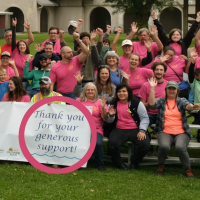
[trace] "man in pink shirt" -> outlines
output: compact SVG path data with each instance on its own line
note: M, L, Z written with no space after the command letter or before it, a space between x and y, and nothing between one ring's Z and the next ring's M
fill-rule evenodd
M73 57L73 52L71 48L67 46L65 46L61 49L61 53L62 61L59 62L55 64L52 68L49 76L52 82L51 83L51 89L53 90L55 82L57 83L57 87L56 91L60 93L64 96L70 97L76 99L76 98L73 94L73 90L77 82L75 76L77 71L80 71L90 52L86 46L80 39L80 35L78 33L74 32L73 34L74 38L79 44L82 49L82 52L77 56Z
M146 48L144 42L146 41L153 40L150 38L150 34L152 35L155 41L156 42L153 42L151 46L151 51L153 56L153 60L163 49L163 46L161 42L157 36L157 28L154 24L152 27L152 29L150 32L148 29L144 28L140 29L139 32L138 29L137 24L138 23L133 22L131 25L132 30L127 38L127 39L131 40L136 33L138 32L138 37L139 41L137 42L132 42L133 48L132 52L134 53L138 53L140 56L141 60L148 55L147 54ZM143 67L147 68L151 68L152 63L149 64ZM140 62L140 67L142 67L141 63Z

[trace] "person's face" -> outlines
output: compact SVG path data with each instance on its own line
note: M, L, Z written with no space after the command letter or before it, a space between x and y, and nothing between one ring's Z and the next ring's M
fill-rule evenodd
M171 37L172 41L177 42L181 39L181 34L177 31L175 31L172 35Z
M164 55L167 55L168 57L167 63L168 62L172 62L173 60L175 55L173 51L172 50L168 50Z
M9 80L9 85L8 86L10 91L14 91L16 88L13 81L11 80Z
M78 44L77 48L80 53L82 52L82 49Z
M61 54L62 58L69 60L72 60L73 56L73 52L71 48L67 47L69 48L65 48L64 52Z
M40 82L40 90L42 94L42 95L46 96L50 94L50 90L51 84L50 83L46 84L42 82Z
M51 57L53 52L53 45L46 45L44 51L45 49L45 53Z
M123 48L122 49L125 55L131 54L133 49L132 45L125 45L121 47Z
M200 72L197 77L197 75L195 75L195 80L196 78L199 82L200 80Z
M7 33L6 32L5 39L7 44L10 45L11 45L12 41L12 31L11 31Z
M52 29L54 30L51 30L49 34L50 38L50 41L55 42L57 39L59 35L59 32L58 34L57 29Z
M109 78L109 73L108 69L104 68L102 69L101 70L99 76L100 76L100 80L103 82L106 82Z
M9 65L10 57L6 56L2 56L4 57L1 57L1 64L4 66L8 66Z
M88 46L90 42L90 38L86 36L82 38L82 42L87 46Z
M6 71L1 71L0 74L0 80L1 82L5 82L6 80L7 75Z
M40 64L42 68L44 68L48 66L50 64L51 60L44 57L43 57L41 58L40 59Z
M126 87L121 88L119 91L118 89L117 96L121 102L122 101L128 100L128 92Z
M149 40L149 36L146 31L143 31L139 36L138 34L138 38L141 43L144 44L144 40L145 41Z
M168 99L170 96L171 99L175 99L177 94L177 89L173 87L168 87L166 91Z
M117 58L113 56L109 57L107 57L107 63L109 66L113 66L117 64Z
M87 92L85 94L88 100L89 99L93 99L95 95L95 90L93 86L89 85L89 87L88 85L85 92Z
M154 71L154 74L155 78L159 80L159 79L163 78L164 74L165 74L164 69L165 68L161 65L160 65L156 66L156 67Z
M26 51L26 44L24 42L20 42L19 45L19 51L23 53Z
M103 45L104 46L108 46L109 47L110 46L108 42L104 42Z
M131 69L136 69L138 67L139 63L139 57L136 55L132 55L129 59L129 64Z

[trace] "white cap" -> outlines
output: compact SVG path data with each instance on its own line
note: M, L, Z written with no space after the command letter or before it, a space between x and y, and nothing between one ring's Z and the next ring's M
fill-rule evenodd
M131 45L132 47L132 43L131 40L127 39L122 42L122 47L125 45Z
M72 26L77 28L78 24L78 22L76 21L70 21L68 25L68 29L71 24Z

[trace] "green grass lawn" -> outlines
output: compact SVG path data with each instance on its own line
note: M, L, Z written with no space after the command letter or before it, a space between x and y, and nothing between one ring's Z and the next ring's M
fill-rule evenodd
M186 178L183 170L180 164L166 166L165 173L163 177L156 176L154 173L156 166L141 166L140 171L124 171L116 169L111 163L106 162L105 165L107 170L104 174L95 169L93 160L90 160L86 169L80 169L74 172L68 174L58 175L47 174L39 171L28 164L18 165L13 164L5 165L0 164L0 173L1 177L0 186L0 200L43 200L50 199L61 200L65 199L72 200L92 200L96 199L103 200L152 200L196 200L200 199L200 164L192 164L192 168L196 179L191 180ZM43 42L49 36L46 34L34 34L35 40L34 44ZM200 157L200 150L189 150L190 157ZM65 35L65 39L69 46L73 47L72 36ZM120 47L122 40L126 38L126 35L122 35L118 43L118 52L121 57L122 52ZM21 35L17 37L17 40L28 37L25 35ZM34 45L31 45L31 54L35 54ZM176 155L173 147L169 155ZM0 45L2 45L6 42L0 38ZM109 36L112 42L114 35ZM193 119L189 119L190 124ZM193 134L197 133L193 130Z

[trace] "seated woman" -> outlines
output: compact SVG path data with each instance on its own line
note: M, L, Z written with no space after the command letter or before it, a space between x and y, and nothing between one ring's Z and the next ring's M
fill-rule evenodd
M85 85L82 92L81 93L80 98L79 98L76 100L80 102L85 106L92 106L93 108L92 115L96 124L97 136L97 141L96 146L94 151L95 159L95 165L98 169L100 171L105 171L103 159L103 143L102 145L103 139L103 131L102 127L103 125L103 120L108 121L106 122L110 123L114 121L114 116L112 116L114 112L114 111L113 107L110 107L109 110L109 115L108 113L108 109L106 104L106 100L104 96L103 95L102 100L100 99L98 99L98 94L96 86L92 83L90 82Z
M151 88L149 99L149 104L152 109L159 109L159 111L154 131L157 135L159 148L158 153L158 168L156 171L156 175L163 175L164 165L169 151L172 144L175 143L175 148L188 178L192 178L194 177L191 171L191 167L189 157L187 150L188 143L189 143L192 136L187 120L185 113L186 110L200 110L200 104L195 105L191 104L184 98L179 98L178 95L179 90L178 89L178 83L174 81L169 81L166 86L166 91L165 89L166 94L165 98L160 98L155 100L155 88L157 84L157 80L153 78L149 81Z
M110 133L108 144L109 148L109 152L112 158L113 163L119 168L124 169L122 170L127 170L128 168L125 163L124 164L120 155L119 148L124 142L130 141L138 147L134 155L131 156L131 160L130 169L138 169L138 164L142 161L143 157L147 154L150 148L150 142L149 138L146 133L149 123L149 118L145 107L142 102L140 102L137 98L133 98L131 89L128 85L122 83L122 84L118 85L116 89L116 93L115 98L111 104L114 108L115 114L115 120L116 128Z
M30 97L26 92L26 91L23 86L22 83L21 79L19 77L15 76L14 76L9 79L9 86L8 84L9 89L7 93L3 96L2 101L3 102L7 101L18 102L30 102Z
M95 84L97 88L98 96L101 100L102 96L106 96L105 97L107 101L107 105L108 104L111 102L115 95L115 88L116 88L114 84L113 84L111 80L109 67L106 65L101 65L98 70L97 78ZM82 90L82 84L83 76L81 76L80 72L77 72L75 78L76 76L77 82L77 83L74 89L73 94L77 97L79 97Z
M184 59L180 58L180 57L175 55L175 51L173 47L169 46L166 46L163 51L163 55L159 58L158 58L153 62L162 62L166 64L167 66L167 70L164 76L164 79L168 81L172 81L172 80L180 83L183 79L183 72L188 73L189 69L189 66L186 67L186 63ZM186 83L182 89L180 84L179 88L180 90L179 97L183 97L187 99L188 99L188 97L190 89L189 85L186 81Z
M166 34L166 33L163 29L163 28L162 24L158 21L156 12L154 10L151 15L154 21L154 24L157 26L159 39L160 39L164 47L169 46L173 47L175 50L175 55L180 56L178 55L183 55L187 57L187 49L189 48L195 33L198 27L200 20L200 12L197 13L197 17L195 22L193 23L191 27L187 33L184 38L182 38L182 34L180 29L175 28L170 31L169 36L168 38Z

